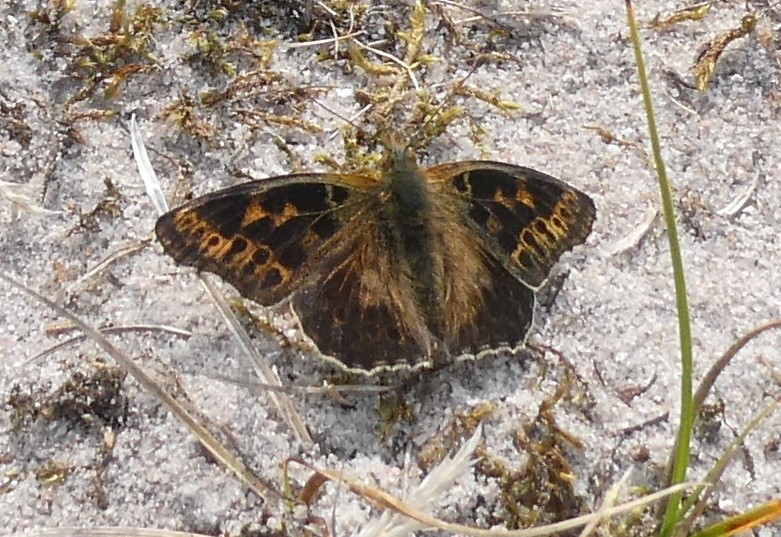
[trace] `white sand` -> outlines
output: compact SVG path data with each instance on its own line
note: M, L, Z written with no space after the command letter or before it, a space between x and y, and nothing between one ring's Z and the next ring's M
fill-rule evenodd
M376 398L357 399L354 410L314 398L296 399L319 447L299 446L267 401L214 376L247 377L236 345L190 272L179 271L156 243L113 264L96 279L74 288L80 278L106 257L150 235L156 218L137 176L124 119L77 121L85 145L68 145L61 104L79 83L66 78L68 66L27 14L38 2L26 1L0 5L1 104L20 107L19 116L31 129L29 143L22 143L8 112L0 110L0 180L17 183L35 203L60 214L42 216L18 210L0 197L0 270L18 277L94 324L165 323L194 332L187 340L157 333L114 336L114 341L149 370L169 379L173 367L196 406L231 432L250 467L279 487L282 461L296 455L374 481L396 494L424 475L414 463L405 469L405 456L458 413L488 399L498 406L485 425L486 451L521 469L525 456L513 446L512 434L557 387L550 379L539 383L540 365L516 355L457 365L414 385L408 396L419 416L415 424L398 426L387 445L379 442ZM663 225L658 218L637 246L616 255L610 252L659 205L655 175L638 147L604 143L587 125L601 125L632 145L650 147L622 2L560 2L565 14L548 20L511 19L513 38L496 38L499 49L518 60L480 69L469 83L523 104L524 112L509 119L485 113L487 156L544 170L592 194L599 217L589 241L558 266L570 272L550 312L540 312L530 342L554 347L572 362L596 403L589 415L563 404L556 409L557 424L580 438L586 447L571 452L576 493L591 505L629 468L635 468L632 483L653 482L673 442L676 429L680 371L671 264ZM781 188L779 54L759 41L760 34L779 31L779 12L762 20L757 34L729 46L705 95L676 83L675 75L690 82L694 51L711 36L737 25L744 13L743 3L718 4L704 21L684 23L667 32L642 31L668 173L673 182L692 313L697 379L739 336L781 312ZM128 378L129 419L120 431L104 480L108 509L97 509L92 483L101 431L40 421L20 434L10 434L11 412L0 410L0 476L0 489L0 534L63 526L126 526L237 534L244 523L262 520L262 506L232 475L207 459L183 426ZM291 164L266 133L253 136L232 117L215 118L219 130L212 146L194 140L157 115L181 94L199 91L216 80L207 67L182 62L191 44L176 25L156 33L155 54L166 72L133 77L110 102L81 103L75 109L137 110L152 161L166 189L174 186L178 171L167 156L190 164L187 180L197 194L236 182L227 169L246 168L258 176L286 173ZM58 341L43 331L57 316L1 283L0 398L6 400L14 384L61 384L75 365L104 356L91 342L71 347L32 365L27 359ZM760 357L781 371L781 332L762 335L739 354L715 387L726 408L715 442L694 440L692 479L701 478L736 433L781 390ZM728 515L781 495L781 456L764 450L779 434L781 419L777 413L752 435L719 486L717 507ZM277 53L273 68L299 83L335 86L318 99L350 114L352 89L366 78L315 60L322 47ZM441 501L441 517L484 524L503 518L496 482L468 474ZM330 484L311 512L329 520L337 502L337 535L353 535L373 514L368 504ZM108 27L112 2L79 2L63 23L63 33L96 36ZM290 353L276 358L285 379L316 386L332 371L312 356ZM79 229L79 217L105 198L104 180L110 179L122 195L120 216L101 216L97 232ZM309 170L317 150L340 151L338 139L272 127L300 144L292 149ZM430 163L478 157L462 127L430 149ZM76 468L63 484L46 488L31 473L53 458ZM527 10L527 2L474 2L484 12ZM759 179L746 206L730 217L717 214ZM316 106L309 106L304 119L338 128L340 121ZM469 69L460 65L454 73L435 67L428 83L452 82ZM622 438L621 431L670 412L669 419ZM652 384L628 404L619 400L620 390ZM664 14L682 6L680 1L653 2ZM649 462L635 462L632 457L642 445L650 451ZM442 38L431 23L430 41L440 55ZM490 24L477 23L473 38L483 40ZM272 338L258 343L263 352L279 350ZM640 20L649 21L656 12L640 5ZM172 20L183 16L168 2ZM778 525L761 535L781 535ZM550 354L549 367L561 367Z

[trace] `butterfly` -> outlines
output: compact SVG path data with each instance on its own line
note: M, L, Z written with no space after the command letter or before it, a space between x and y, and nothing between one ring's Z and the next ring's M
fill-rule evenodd
M522 348L533 323L536 293L561 255L588 238L596 213L592 198L558 179L529 168L491 161L463 161L420 169L411 150L399 145L388 149L381 178L358 174L302 173L247 182L196 198L160 217L155 228L158 240L175 262L219 275L244 297L265 306L288 302L305 337L324 357L353 372L372 373L386 369L431 367L454 357L479 357L489 353Z

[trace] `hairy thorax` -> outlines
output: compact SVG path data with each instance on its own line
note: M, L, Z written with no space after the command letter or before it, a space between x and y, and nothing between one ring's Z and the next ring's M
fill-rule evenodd
M375 275L364 273L364 298L370 302L389 301L403 314L398 319L424 348L435 354L448 351L448 342L455 341L462 328L472 323L477 313L484 308L482 290L488 277L483 252L462 217L463 209L452 204L454 198L437 192L444 185L427 181L413 161L404 155L392 161L383 186L374 220L376 239L365 246L377 251L366 251L366 256L386 258Z

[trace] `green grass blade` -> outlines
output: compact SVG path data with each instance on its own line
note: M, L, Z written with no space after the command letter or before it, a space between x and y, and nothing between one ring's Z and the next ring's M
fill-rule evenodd
M685 479L690 453L690 445L694 416L692 380L693 360L691 341L691 332L683 264L678 237L671 192L661 152L653 110L653 106L641 49L639 34L631 0L626 0L627 15L647 117L647 121L661 195L674 275L681 355L682 372L681 381L681 402L680 425L678 435L678 450L674 462L672 476L672 483L682 483ZM671 495L668 501L660 532L662 537L670 537L680 516L682 494Z
M774 400L760 412L754 416L748 424L740 433L727 447L703 480L707 483L717 484L737 450L743 446L748 435L768 419L772 413L776 411L781 403ZM713 485L709 488L697 487L691 492L683 503L682 512L685 516L676 533L680 535L689 535L690 529L702 515L707 506L707 501L713 491Z
M700 532L696 533L691 537L727 537L738 534L743 534L747 532L752 528L781 519L781 499L775 499L747 512L729 518L713 525Z

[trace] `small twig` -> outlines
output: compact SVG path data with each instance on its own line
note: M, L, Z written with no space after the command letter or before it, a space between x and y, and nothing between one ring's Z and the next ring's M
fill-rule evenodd
M340 36L336 35L330 38L298 43L291 43L285 44L280 47L282 49L296 49L334 43L338 53L338 42L357 37L366 33L362 30L361 30ZM334 56L339 56L336 52Z
M597 516L585 526L581 532L579 537L587 537L592 534L600 522L607 519L607 517L600 517L607 509L614 507L622 490L626 488L627 483L631 474L631 468L624 473L621 479L610 487L603 501L599 507L593 514Z
M475 14L477 16L454 21L454 24L467 24L483 19L490 21L501 27L509 26L498 19L501 17L513 17L517 16L531 19L536 18L540 18L563 17L566 12L563 8L555 6L550 8L550 10L541 9L529 10L521 10L502 12L489 15L477 9L451 0L437 0L436 3L453 7ZM558 13L553 12L558 11Z
M15 205L30 213L41 215L53 215L60 214L60 211L55 211L43 208L34 203L31 198L21 192L23 185L4 181L0 181L0 197L3 197Z
M626 235L607 248L605 253L609 256L613 256L630 250L636 247L652 228L653 224L659 215L659 208L654 206L649 206L646 210L643 220Z
M356 39L352 41L365 50L370 51L399 65L406 71L416 91L420 91L420 86L415 76L411 67L403 61L389 53L380 50L369 46L362 43Z
M87 283L104 271L113 264L124 257L131 255L140 251L144 248L151 242L151 238L146 238L127 245L111 253L66 288L66 295L72 295L78 292L85 287Z
M286 393L298 393L306 395L331 396L334 391L344 394L359 395L374 395L398 389L393 386L352 385L352 384L339 385L329 384L322 386L281 386L269 384L265 384L223 375L210 375L211 378L246 388L257 389Z
M742 210L752 197L758 184L760 173L758 172L754 177L750 184L743 193L739 195L731 202L722 208L716 211L717 214L721 216L731 217L737 215Z
M191 337L192 333L188 331L167 325L155 325L140 324L136 325L116 326L101 328L99 330L105 334L114 334L130 332L149 332L158 331L168 333L186 338ZM84 334L63 341L43 351L26 361L23 365L27 366L49 355L88 338ZM77 326L73 325L68 329L77 330Z

